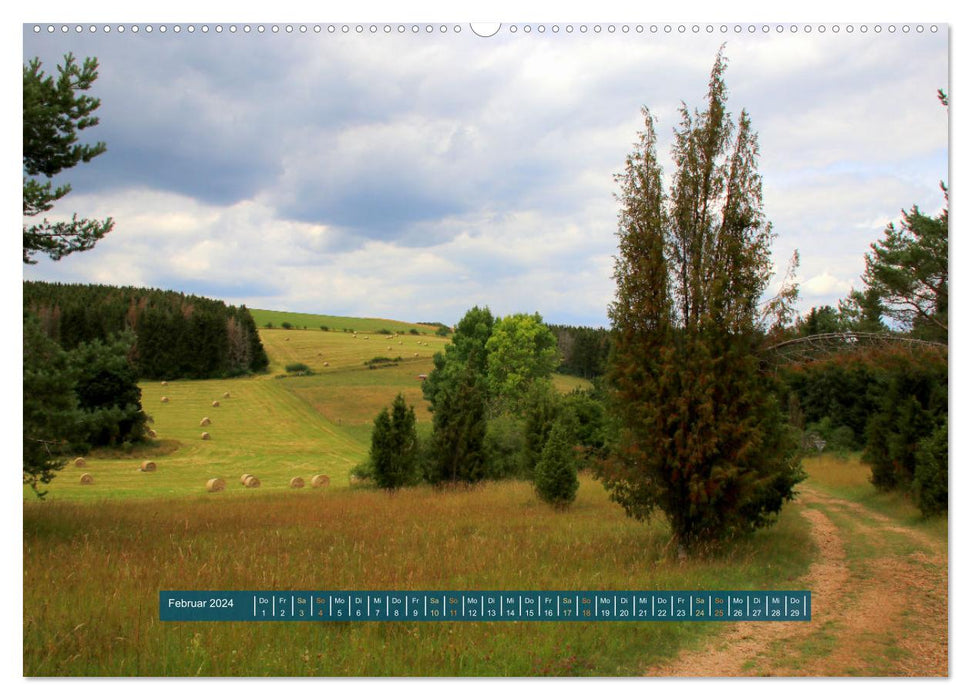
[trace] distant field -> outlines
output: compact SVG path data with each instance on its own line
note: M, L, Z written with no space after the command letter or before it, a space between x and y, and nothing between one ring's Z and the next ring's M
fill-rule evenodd
M422 334L433 335L439 327L385 319L348 317L255 309L249 309L257 326L263 328L268 322L278 329L284 321L292 324L294 329L321 330L321 326L325 326L334 331L342 332L346 330L370 333L383 329L399 333L408 333L413 329Z

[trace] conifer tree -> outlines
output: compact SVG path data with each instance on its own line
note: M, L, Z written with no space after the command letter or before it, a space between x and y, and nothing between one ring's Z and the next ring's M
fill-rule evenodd
M23 217L33 217L50 211L56 202L71 191L69 183L53 187L52 178L62 171L91 160L106 150L106 144L82 145L78 143L78 132L97 125L100 120L92 114L100 105L100 100L84 94L97 78L98 61L88 57L80 66L69 52L58 70L58 77L44 74L40 60L35 58L23 67ZM36 253L43 253L56 260L73 252L88 250L113 228L113 222L110 218L103 221L79 219L75 214L70 222L51 222L44 218L42 223L23 226L23 263L34 264Z
M772 271L770 258L771 226L763 215L757 139L748 114L743 110L736 126L726 108L725 60L720 51L711 72L706 108L692 114L684 104L673 144L674 174L669 192L663 188L653 116L644 108L645 128L617 179L620 185L619 252L615 265L616 297L608 312L613 324L613 348L609 370L615 416L620 426L619 443L602 476L611 496L633 517L644 520L659 508L670 522L676 540L687 549L701 546L768 524L802 476L795 460L795 446L773 394L769 376L760 372L757 351L762 337L760 301Z
M387 408L382 409L374 423L370 456L370 465L377 487L394 490L412 482L416 473L418 454L418 440L416 431L414 409L407 406L403 395L399 393L393 401L390 413Z
M564 420L557 420L554 424L544 447L540 459L535 468L534 483L535 490L540 498L550 504L560 508L566 507L575 500L579 484L577 473L577 459L571 444L571 432Z

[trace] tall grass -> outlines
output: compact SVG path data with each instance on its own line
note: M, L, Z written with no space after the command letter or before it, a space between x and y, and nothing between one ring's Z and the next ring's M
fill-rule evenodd
M159 623L158 590L169 589L640 589L793 588L793 578L806 570L813 551L798 514L786 512L777 525L708 560L681 562L668 552L669 532L660 522L649 526L629 520L597 484L583 477L577 504L563 513L539 503L528 484L511 482L457 490L410 489L394 494L354 490L253 494L254 498L150 500L137 505L119 501L24 503L24 675L275 675L395 675L498 676L639 674L645 663L665 658L711 628L704 623L314 623Z

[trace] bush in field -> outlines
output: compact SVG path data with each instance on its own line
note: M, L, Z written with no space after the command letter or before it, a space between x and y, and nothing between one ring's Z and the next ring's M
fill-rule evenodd
M293 326L290 322L285 321L280 324L283 329L290 330L294 327Z
M312 371L310 367L304 363L300 362L296 362L294 363L290 363L285 366L286 373L293 373L312 374Z
M571 435L575 432L568 425L566 420L557 420L553 425L539 461L535 469L534 486L538 496L543 500L559 508L566 507L575 500L579 484L577 473L577 458L572 445Z

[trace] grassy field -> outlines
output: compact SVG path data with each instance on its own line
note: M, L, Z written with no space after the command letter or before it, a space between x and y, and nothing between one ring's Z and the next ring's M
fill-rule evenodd
M253 494L252 499L198 497L153 500L137 505L121 500L91 504L67 501L25 504L24 654L26 675L338 675L636 675L644 661L664 659L693 637L705 634L708 625L571 623L318 623L296 624L222 623L159 623L157 606L159 589L538 589L769 588L805 570L813 551L796 515L788 513L779 525L712 561L682 563L665 550L669 537L663 526L647 527L629 520L607 498L601 486L584 477L577 504L564 514L537 502L528 483L499 483L441 493L424 487L390 496L380 491L340 490Z
M158 445L126 454L107 450L92 454L83 470L94 476L94 485L79 485L80 469L70 465L50 484L50 495L42 503L25 489L23 507L24 674L28 676L594 676L639 675L720 634L724 626L695 623L161 623L158 619L159 589L771 589L803 586L820 551L806 526L804 504L788 506L777 524L715 556L697 560L679 560L663 521L647 525L629 520L598 483L584 475L576 504L562 512L538 502L529 483L488 483L472 489L411 488L393 495L349 486L348 471L367 455L371 418L402 391L428 429L419 376L431 370L431 355L447 342L436 336L360 337L316 330L260 329L272 365L268 374L244 379L143 384L143 403L159 436ZM806 461L812 488L852 502L934 542L946 541L946 520L918 522L916 511L899 496L876 495L859 460L822 457ZM290 477L329 474L329 488L289 489ZM370 370L363 363L372 357L400 355L403 361L392 367ZM311 376L285 376L285 364L302 361L316 372ZM207 494L204 483L214 476L227 480L225 492ZM244 471L262 479L260 489L245 489L238 481ZM891 543L879 552L903 557L911 551ZM142 474L137 465L151 457L159 468ZM583 382L558 378L562 392ZM824 504L836 522L844 512ZM863 532L859 518L844 527Z

